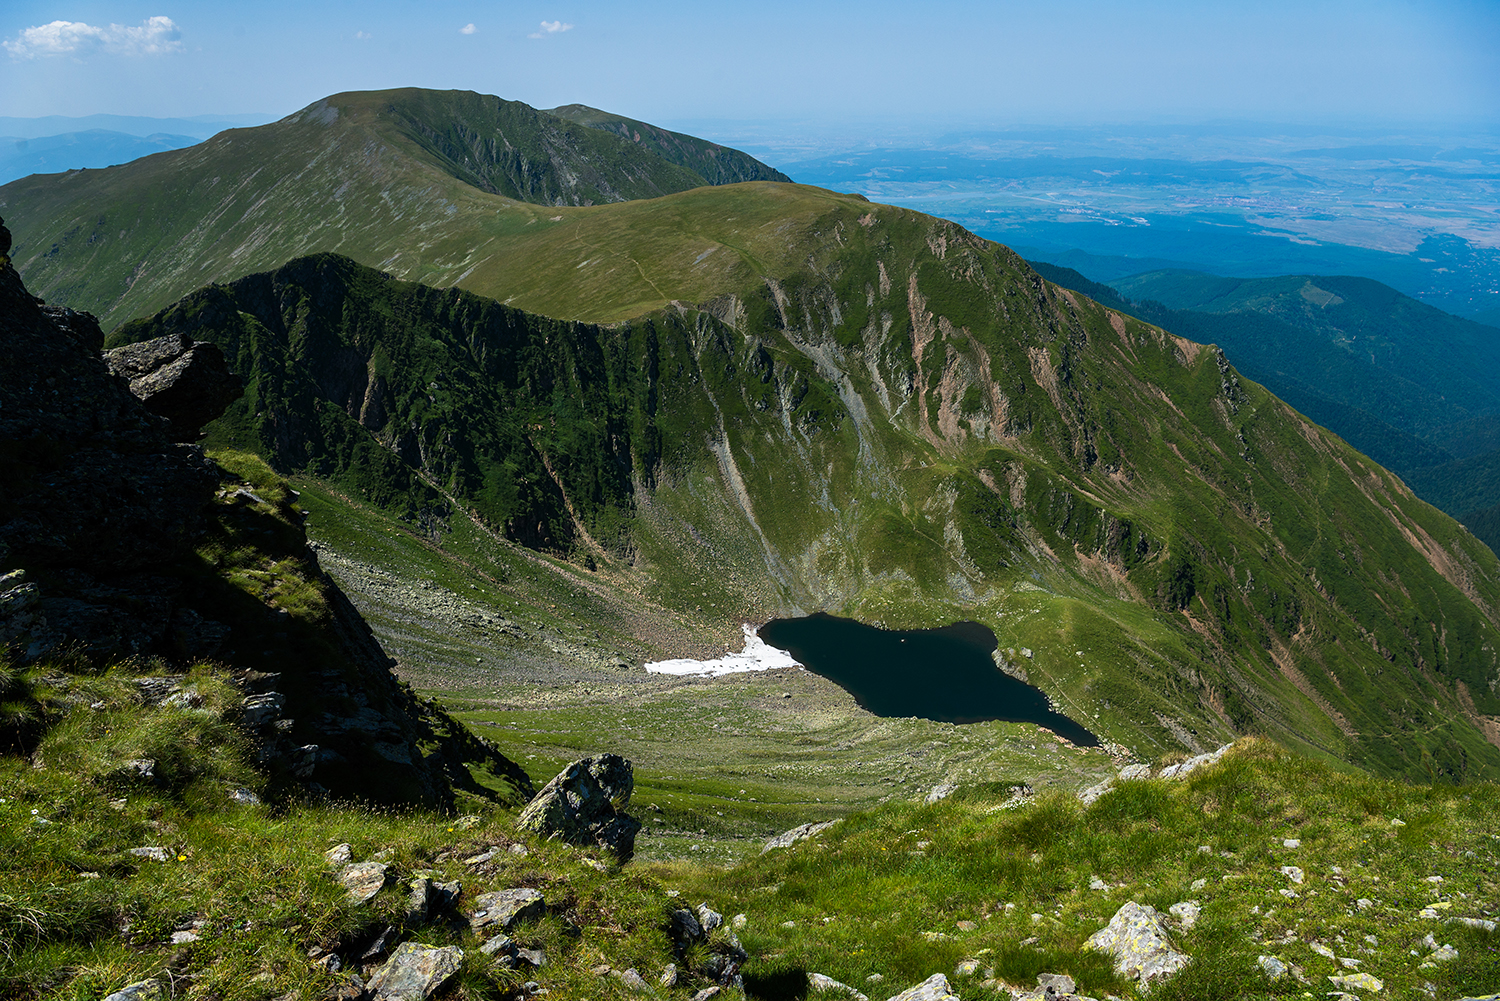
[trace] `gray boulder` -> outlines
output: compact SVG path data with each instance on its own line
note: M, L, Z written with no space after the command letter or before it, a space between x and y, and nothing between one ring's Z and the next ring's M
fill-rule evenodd
M838 819L822 822L805 824L791 829L769 840L762 849L762 854L776 849L789 847L799 841L813 837L838 823Z
M470 926L476 932L494 925L503 930L509 930L518 922L541 917L545 912L545 901L541 892L528 888L511 888L505 890L482 894L475 899L475 908L470 917Z
M376 1001L423 1001L435 993L460 970L463 957L462 949L455 946L436 948L408 942L400 945L387 963L378 970L366 987L368 996Z
M338 873L336 878L346 889L352 902L361 904L369 901L384 887L387 877L387 865L379 862L364 862L346 865Z
M105 352L104 359L111 373L127 380L131 391L151 412L168 419L174 440L188 442L197 440L202 427L222 414L229 404L243 395L242 381L229 370L222 352L216 345L206 342L194 342L183 334L173 334Z
M1107 926L1090 937L1084 945L1114 955L1116 972L1145 984L1155 978L1169 976L1187 964L1190 958L1174 948L1162 915L1150 906L1131 901L1121 906Z
M953 991L945 975L938 972L922 983L889 999L889 1001L959 1001L958 997Z
M827 976L816 972L809 972L807 975L809 992L841 994L859 1001L868 1001L867 996L854 988Z
M103 1001L156 1001L163 996L162 986L157 980L145 980L128 985L105 997Z
M602 754L572 763L548 783L524 809L517 821L518 828L545 839L555 839L579 846L597 846L613 853L622 863L633 856L635 838L641 826L639 821L625 813L633 788L633 768L629 761L616 754Z

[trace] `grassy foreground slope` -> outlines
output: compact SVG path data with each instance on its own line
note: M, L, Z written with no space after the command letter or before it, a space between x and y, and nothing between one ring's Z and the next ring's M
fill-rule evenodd
M114 335L126 341L177 331L220 343L249 384L245 402L218 431L290 468L333 477L415 517L457 502L522 542L625 572L669 608L716 607L732 620L822 609L902 626L975 618L993 627L1005 651L1062 705L1096 731L1142 751L1207 745L1248 730L1389 774L1456 779L1493 774L1500 762L1495 625L1500 563L1460 526L1413 497L1399 480L1236 373L1217 349L1183 340L1044 282L1012 253L944 221L814 189L760 183L701 189L654 201L557 211L564 221L495 243L528 269L474 270L499 296L543 313L610 321L667 300L668 308L608 327L543 319L464 292L411 286L334 257L316 257L204 291Z
M698 971L707 949L674 955L667 930L673 909L705 903L738 921L746 997L770 1001L807 996L807 973L822 973L883 999L943 971L965 999L1008 998L1044 972L1069 974L1091 996L1141 997L1142 992L1084 943L1127 900L1159 907L1192 900L1202 911L1191 928L1174 923L1174 942L1193 962L1148 996L1200 1000L1319 996L1353 968L1380 979L1386 996L1454 998L1488 992L1499 978L1495 854L1500 808L1493 783L1453 791L1351 775L1261 742L1247 742L1182 781L1129 780L1087 808L1066 791L1016 800L1005 787L974 785L936 804L894 803L854 814L817 837L725 869L690 863L614 865L609 856L520 836L509 811L489 807L463 817L312 804L279 809L226 799L224 789L253 775L225 717L234 695L209 673L184 679L199 707L141 706L134 672L117 668L57 691L55 678L6 673L7 698L25 697L48 712L51 725L36 747L43 769L7 749L0 756L0 994L16 999L96 997L151 978L176 998L357 997L355 976L367 981L401 941L461 948L462 965L438 996L443 1001L515 998L528 980L565 999L638 997L613 972L634 969L651 984L673 963L679 984L657 996L689 998L708 981ZM492 932L469 929L480 894L516 885L541 891L546 912L509 930L515 945L545 952L545 966L506 968L478 948ZM169 733L176 742L171 786L98 778L102 741L120 745ZM384 862L386 884L365 904L352 900L323 853L344 842L355 860ZM460 887L453 906L413 909L411 884L421 878ZM1290 971L1274 981L1258 965L1263 954L1282 960ZM728 926L710 944L727 944Z
M0 207L16 238L15 263L36 295L96 313L107 326L153 310L210 281L229 279L314 251L337 251L416 279L451 285L486 257L482 247L489 238L554 216L530 206L590 205L680 192L712 182L696 172L612 133L569 122L523 104L469 92L410 89L336 94L266 127L225 131L204 143L110 168L31 176L0 188ZM727 149L743 160L743 172L764 165Z

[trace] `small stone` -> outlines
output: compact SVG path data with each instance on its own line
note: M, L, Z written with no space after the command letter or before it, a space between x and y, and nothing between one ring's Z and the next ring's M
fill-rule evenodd
M479 895L475 900L475 909L470 918L470 926L475 931L497 924L501 929L508 930L517 922L539 918L545 911L545 900L538 890L527 888L513 888Z
M1114 789L1114 779L1108 778L1101 782L1080 791L1076 794L1076 798L1085 806L1091 805Z
M933 787L924 798L924 804L928 805L932 805L950 796L957 790L957 785L950 783L942 783Z
M1072 995L1076 993L1076 983L1072 977L1062 974L1041 973L1037 976L1038 985L1042 990L1044 994L1053 995Z
M159 862L168 862L172 856L165 847L147 846L129 849L127 853L134 856Z
M361 904L370 900L384 887L387 877L387 865L381 862L365 862L346 865L337 875L337 879L346 889L352 902Z
M200 936L197 931L189 929L172 932L169 940L172 945L182 945L199 941Z
M340 866L352 863L353 852L350 844L343 843L324 851L325 858L331 865Z
M1309 943L1311 949L1316 953L1328 959L1337 959L1333 950L1327 946L1317 942Z
M675 964L667 964L658 979L659 986L670 989L677 985L678 977L678 971Z
M716 985L704 988L693 995L691 1001L708 1001L716 996L721 992L722 988Z
M156 1001L163 996L162 986L157 980L144 980L128 985L105 997L103 1001Z
M1184 901L1174 904L1169 908L1169 912L1176 917L1184 930L1193 928L1202 910L1196 901Z
M849 986L820 973L808 972L807 977L809 992L826 992L839 993L859 1001L869 1001L866 995Z
M507 956L514 956L516 949L514 942L510 937L504 934L498 934L485 941L480 947L480 952L486 955L494 955L498 953ZM607 966L604 969L606 974L609 968Z
M1279 871L1289 879L1293 884L1303 884L1305 876L1303 870L1299 867L1295 866L1282 866Z
M1282 841L1283 847L1290 849L1295 849L1300 847L1301 843L1300 839L1288 838Z
M516 957L518 961L523 961L529 964L533 967L539 969L545 966L547 962L545 951L540 949L517 948L516 953Z
M1207 879L1201 878L1196 880L1191 884L1190 889L1193 891L1198 891L1204 889L1207 884Z
M1373 901L1368 898L1359 898L1356 902L1356 908L1362 911L1373 906Z
M406 942L398 947L387 962L372 977L367 986L369 996L380 1001L422 1001L435 993L458 972L462 964L463 952L459 947L452 946L437 948Z
M706 903L700 903L696 909L696 913L699 924L705 934L711 933L723 924L723 916L709 907Z
M1366 991L1377 992L1382 991L1384 986L1382 981L1367 973L1357 973L1341 976L1329 976L1329 980L1337 986L1346 987L1351 987Z
M628 990L638 993L650 993L650 987L635 968L630 968L622 972L617 972L615 975Z
M1406 823L1399 818L1393 818L1389 824L1394 827L1398 827L1407 826Z
M961 977L972 977L978 973L980 966L979 961L974 959L967 959L958 963L955 969L955 975Z
M805 824L791 829L767 841L762 850L762 854L777 849L790 847L797 842L815 836L838 823L838 820Z
M1276 957L1265 955L1260 955L1257 962L1270 980L1279 980L1287 974L1288 968L1286 964Z
M477 854L463 860L464 864L470 866L475 866L480 865L491 860L501 853L499 848L492 848L484 852Z
M1096 876L1092 876L1089 885L1090 889L1096 891L1105 891L1110 889L1110 884Z
M737 931L746 929L748 923L748 919L746 914L742 913L738 913L732 918L731 923L732 928Z
M529 850L526 845L518 842L510 845L509 850L510 853L519 857L525 857L529 854Z
M922 983L889 999L889 1001L958 1001L945 975L938 972Z
M248 806L259 805L261 801L257 794L250 790L240 787L232 788L228 793L228 798L235 803Z
M1447 962L1457 959L1459 955L1456 949L1450 944L1444 944L1432 952L1429 958L1434 961L1439 962Z
M1150 777L1151 767L1147 764L1138 763L1125 766L1119 771L1118 778L1122 780L1132 780L1145 779Z

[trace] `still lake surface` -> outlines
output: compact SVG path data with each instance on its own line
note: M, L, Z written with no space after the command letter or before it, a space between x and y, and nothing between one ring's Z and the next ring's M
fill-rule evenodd
M845 688L866 710L883 717L918 717L961 724L992 720L1036 723L1080 746L1098 746L1098 738L1078 723L1052 710L1043 691L1002 673L991 657L998 644L994 634L984 625L967 621L931 630L891 631L820 613L805 617L773 620L758 630L766 644L788 651L811 671Z

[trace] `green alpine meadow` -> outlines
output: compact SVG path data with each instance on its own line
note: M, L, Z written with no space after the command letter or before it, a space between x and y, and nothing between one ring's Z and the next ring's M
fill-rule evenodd
M0 188L0 996L33 1001L512 1001L619 998L869 1001L1481 997L1500 989L1500 562L1487 544L1346 438L1402 464L1489 504L1477 459L1453 450L1500 396L1481 371L1455 381L1449 347L1480 335L1348 278L1221 279L1165 271L1108 287L1022 257L943 218L802 184L740 150L577 103L544 111L484 94L409 88L332 95L276 122L103 169L29 176ZM670 671L740 650L767 621L820 612L896 631L969 624L994 636L993 664L1100 740L1084 747L1028 721L882 715L812 669ZM1373 340L1367 366L1348 330Z

